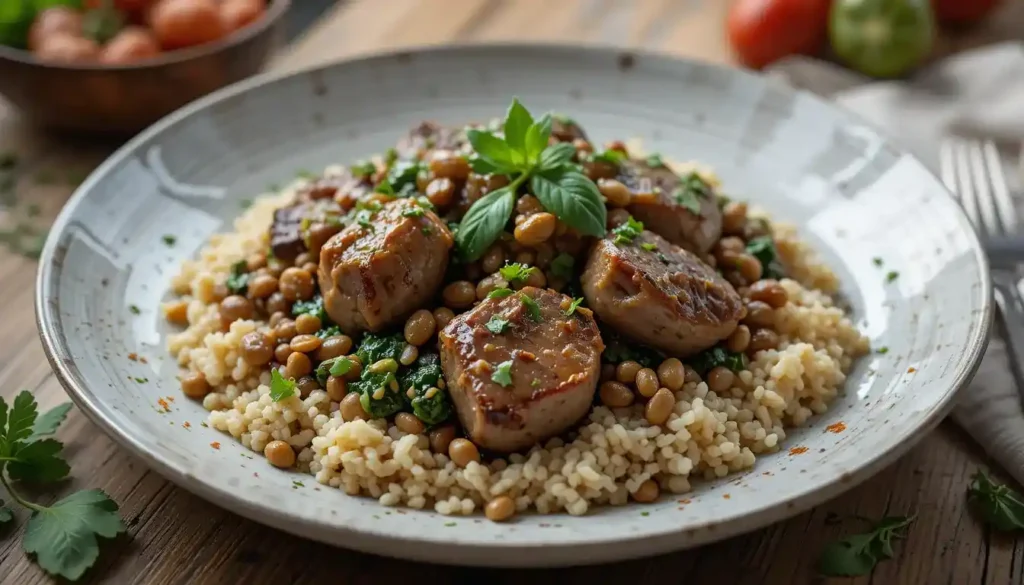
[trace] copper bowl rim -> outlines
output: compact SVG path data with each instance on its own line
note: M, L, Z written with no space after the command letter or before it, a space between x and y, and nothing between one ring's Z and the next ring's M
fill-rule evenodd
M258 20L215 41L192 47L163 52L158 57L129 64L94 64L90 63L70 64L44 61L36 58L31 51L0 45L0 60L7 60L41 68L62 71L120 71L153 69L185 62L220 52L227 48L244 42L264 33L279 22L290 6L291 0L268 0L268 6L263 16Z

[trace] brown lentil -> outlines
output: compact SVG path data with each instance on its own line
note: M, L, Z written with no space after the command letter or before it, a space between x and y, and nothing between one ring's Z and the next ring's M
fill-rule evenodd
M742 235L746 224L747 214L747 204L743 202L730 202L723 208L722 231L724 235Z
M771 279L765 279L754 283L749 290L749 296L752 301L760 301L775 309L781 308L788 303L788 294L778 281Z
M774 331L770 329L758 329L753 334L749 345L747 349L748 353L752 354L764 350L777 348L779 341L778 334Z
M293 352L288 357L286 362L284 374L286 378L297 379L312 372L312 364L310 359L305 353L297 352Z
M615 380L616 369L613 364L604 363L601 367L600 377L600 381L602 382Z
M430 171L436 177L457 180L464 180L468 178L471 170L469 163L466 158L450 151L436 151L432 159L428 165Z
M428 342L435 334L436 321L434 316L429 310L421 309L414 312L407 320L404 327L404 337L406 342L414 346L419 346Z
M472 461L480 462L480 454L475 444L468 440L463 438L459 438L451 441L448 448L448 454L450 459L457 465L464 468Z
M295 320L295 326L297 334L312 334L317 332L321 327L321 320L316 316L306 313L298 316Z
M188 323L187 313L188 303L184 301L176 301L165 304L163 308L165 317L169 322L178 325L187 325Z
M296 336L297 334L296 326L294 321L290 319L282 319L274 329L276 339L280 341L287 341Z
M315 281L318 270L318 265L312 262L308 262L301 265L302 270L303 270L310 274Z
M439 454L448 454L449 447L455 438L456 432L453 425L447 424L431 430L428 437L432 452Z
M243 296L237 295L232 295L223 299L220 304L220 312L221 320L226 323L230 323L239 320L243 320L252 318L254 313L254 308L251 302Z
M322 344L322 340L314 335L302 334L303 335L298 335L291 339L290 344L291 349L296 352L309 353L319 348Z
M647 403L644 409L645 417L650 424L655 425L662 425L667 421L675 406L675 398L672 392L666 388L659 388L653 395Z
M339 411L342 417L347 423L357 419L365 420L369 420L369 417L363 408L360 399L360 394L357 392L346 393L339 406Z
M307 252L303 252L298 254L295 258L294 263L295 266L301 266L306 263L312 261L312 256Z
M602 403L606 406L613 408L620 408L629 406L635 401L635 396L632 390L620 382L610 380L602 383L599 388L599 396Z
M690 366L684 366L685 370L685 383L701 383L702 379L699 373Z
M504 250L499 244L494 244L486 251L481 260L481 266L483 271L488 274L492 274L498 271L504 264L505 257Z
M425 431L425 427L421 420L412 414L406 412L402 412L395 415L394 420L396 427L404 433L417 435L422 433Z
M274 348L271 342L265 334L257 331L253 331L243 336L241 341L240 350L242 356L249 365L254 366L261 366L270 362L274 356Z
M347 392L347 382L342 378L334 376L329 376L326 383L326 389L328 396L332 401L339 402L343 399Z
M638 392L644 397L649 398L655 395L659 388L659 380L657 374L653 369L647 368L643 368L637 372L635 379L635 384Z
M523 286L528 286L540 288L544 288L547 284L547 280L542 270L536 269L531 270L523 284Z
M706 378L706 382L710 390L720 394L730 389L735 379L735 374L728 368L721 366L717 366L708 372Z
M296 382L296 387L299 391L299 395L302 399L308 397L311 392L320 388L320 387L316 379L311 376L307 375L299 378Z
M518 263L531 266L535 263L535 253L530 250L520 250L515 256L514 260Z
M609 206L622 208L629 205L631 198L631 192L623 183L615 179L599 179L597 183L598 188L601 194L606 200Z
M211 387L208 382L205 376L202 372L192 372L181 378L181 384L182 392L190 398L196 399L200 399L204 397L211 391Z
M730 352L741 353L746 351L751 339L751 334L749 326L740 324L729 337L726 342L726 345Z
M742 321L752 327L771 327L774 323L774 312L770 305L762 301L751 301L746 304L747 310L747 315Z
M658 498L660 491L658 484L652 480L647 480L640 485L636 491L632 495L634 500L641 503L649 503L654 501Z
M496 497L485 504L485 514L488 519L494 522L502 522L507 520L515 514L516 510L515 502L508 496L502 496Z
M267 263L266 255L261 253L257 253L249 256L246 260L248 272L254 272L262 268L266 267Z
M289 357L293 352L288 343L282 343L275 348L274 355L276 361L282 364L286 363Z
M526 246L535 246L547 240L553 235L557 223L557 219L553 214L546 212L539 212L529 216L516 227L514 231L514 236L517 241Z
M306 300L311 299L315 291L315 284L311 274L305 270L299 268L291 267L284 270L279 280L279 287L280 291L286 300L292 301L299 300Z
M265 308L267 312L272 314L278 312L286 314L290 314L291 310L291 302L289 302L279 290L270 295L266 300Z
M532 195L524 195L517 200L516 205L516 211L520 214L526 215L543 211L543 207L537 198Z
M444 328L455 316L452 310L445 307L441 307L434 310L433 313L436 325L438 331Z
M755 283L762 277L762 267L760 261L750 254L742 253L737 256L735 267L739 273L747 283Z
M685 383L686 371L681 361L676 358L668 358L660 364L657 371L657 375L661 386L669 388L673 392L681 389Z
M400 365L409 366L419 357L419 352L417 346L410 344L406 344L400 356L399 361Z
M607 216L607 224L608 228L614 228L626 223L630 216L629 212L624 209L613 209L608 211Z
M248 296L254 298L267 298L278 290L278 279L269 275L262 274L256 276L249 281L248 286Z
M345 335L336 335L324 339L316 354L316 360L322 361L338 357L347 354L352 346L352 339Z
M296 458L294 450L287 442L280 440L274 440L267 443L264 449L264 454L269 463L279 468L290 468L295 464Z
M492 275L485 277L478 282L476 289L476 295L478 300L484 300L490 292L497 288L507 286L508 282L503 279L499 274L492 274Z
M461 309L471 307L476 298L476 287L470 281L455 281L446 286L443 290L442 297L445 303L448 307Z
M643 368L638 362L629 360L619 363L616 369L616 379L620 382L626 384L630 384L634 383L638 372Z
M437 178L430 181L426 188L425 194L428 200L434 205L438 207L444 207L451 204L454 198L455 186L452 180L448 178Z

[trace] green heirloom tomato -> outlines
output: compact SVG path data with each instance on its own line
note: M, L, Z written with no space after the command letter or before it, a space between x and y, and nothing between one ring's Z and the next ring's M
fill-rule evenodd
M829 26L830 41L836 54L851 67L867 75L875 77L894 77L902 75L926 58L933 44L935 33L934 19L929 0L836 0L832 7Z

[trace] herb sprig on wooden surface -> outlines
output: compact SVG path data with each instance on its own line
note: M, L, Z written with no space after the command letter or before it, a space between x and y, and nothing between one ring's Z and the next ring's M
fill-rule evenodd
M994 482L984 471L978 471L973 477L968 490L968 500L984 522L1001 531L1008 532L1018 530L1024 530L1024 497L1008 486Z
M32 512L21 542L24 550L35 557L39 566L47 572L74 581L81 577L95 562L99 554L97 537L112 538L124 531L125 527L118 513L118 505L99 489L77 491L49 506L29 501L14 487L24 482L39 484L53 483L66 478L71 469L61 455L63 444L52 437L70 410L70 403L65 403L39 415L34 397L28 390L21 392L10 405L0 396L0 481L14 502ZM14 511L0 500L0 526L14 519Z
M869 574L880 561L893 558L894 552L892 545L892 540L906 538L906 528L914 521L914 516L892 516L883 518L868 532L849 536L826 545L820 556L818 567L820 573L827 576L856 576Z
M576 149L570 144L563 143L548 145L551 132L552 118L547 114L536 120L518 100L514 99L505 117L503 135L473 128L467 131L467 137L475 152L470 162L476 173L508 175L510 181L508 185L485 195L472 204L460 223L456 238L461 255L467 260L477 260L500 235L511 216L520 187L527 185L545 209L582 234L600 237L605 234L607 211L597 187L572 160Z

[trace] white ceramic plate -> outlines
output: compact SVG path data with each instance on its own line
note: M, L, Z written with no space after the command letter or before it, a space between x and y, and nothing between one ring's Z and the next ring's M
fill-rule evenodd
M965 218L936 179L922 165L857 120L810 95L785 89L747 73L658 56L625 54L608 49L526 46L442 48L349 61L276 79L256 78L209 96L168 117L124 146L84 183L60 215L45 247L38 279L37 315L46 350L60 379L80 408L108 434L179 485L244 516L305 537L384 555L476 565L533 566L601 562L653 554L714 541L784 519L840 493L890 463L941 420L955 391L970 378L984 349L991 312L990 286L985 259ZM509 524L382 508L376 501L317 486L313 478L275 470L227 436L202 426L204 409L179 395L175 364L163 351L166 328L158 307L181 260L193 256L213 232L228 229L242 199L293 176L298 169L354 160L389 146L414 123L426 118L455 123L501 115L514 94L536 111L551 109L572 115L598 140L640 136L648 147L676 160L699 159L715 166L731 195L761 204L777 217L798 224L842 279L844 295L875 346L888 346L889 354L862 358L849 378L845 396L824 416L791 435L781 453L760 458L753 473L698 486L685 507L668 497L653 505L595 509L585 517L526 515ZM880 256L901 275L889 285L873 259ZM824 432L825 426L842 420L848 430L838 434ZM167 232L178 236L174 248L161 243ZM800 457L786 454L793 445L809 448ZM159 398L178 397L164 413ZM127 359L132 352L148 357L148 364ZM293 479L305 480L305 488L293 489Z

